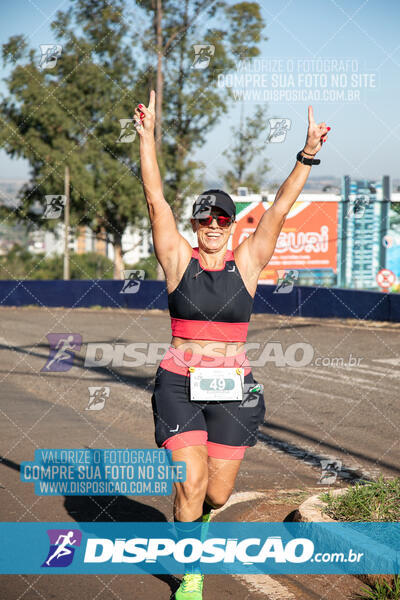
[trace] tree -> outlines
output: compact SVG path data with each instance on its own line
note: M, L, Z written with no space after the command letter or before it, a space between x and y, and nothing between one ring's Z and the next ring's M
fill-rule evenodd
M259 55L257 44L262 38L263 23L258 2L240 2L233 5L221 0L142 0L140 4L150 19L150 24L144 31L142 44L145 61L143 72L149 88L154 88L156 92L156 113L155 134L158 159L164 182L164 195L173 208L176 220L181 221L183 204L188 195L200 192L202 185L198 174L208 166L190 159L195 147L204 144L207 134L223 113L227 112L230 98L230 90L217 90L216 85L217 74L234 66L234 62L244 56L251 57ZM195 60L194 44L210 45L214 50L209 66L204 69L193 68ZM163 278L162 268L158 264L157 277ZM216 27L224 22L225 28Z
M96 233L103 232L115 246L115 276L120 278L123 265L121 239L127 224L141 226L146 213L138 166L138 144L117 143L120 131L119 119L130 118L137 103L147 101L149 89L157 87L157 142L166 198L173 208L177 220L181 220L183 203L187 196L201 191L198 171L207 167L191 159L193 151L204 143L208 132L228 109L231 97L230 90L217 88L217 73L233 68L236 60L257 56L264 26L258 2L239 2L233 5L222 0L143 0L135 4L132 22L125 0L75 0L66 12L59 11L52 25L56 40L62 45L62 53L53 69L40 69L33 49L29 50L24 36L13 36L3 47L3 59L14 67L6 81L10 95L0 103L0 141L9 155L28 159L31 166L31 181L20 193L21 204L13 218L53 228L54 223L42 219L35 206L42 204L44 195L63 194L64 167L68 164L71 175L71 226L88 225ZM203 69L195 68L194 44L204 44L214 48L209 66ZM143 28L137 24L139 13L145 16L148 25Z
M145 209L139 176L137 143L117 143L121 131L119 119L132 117L138 94L138 70L126 37L129 28L123 20L124 0L115 0L112 5L107 0L76 0L73 6L64 12L59 11L51 26L56 39L62 46L62 53L55 67L50 69L40 68L37 53L28 47L23 36L13 36L3 47L3 62L13 64L13 69L6 81L10 95L0 103L0 141L9 155L28 159L31 166L31 181L20 191L20 205L13 215L14 219L27 221L32 227L39 223L43 227L54 228L56 221L42 219L42 211L34 210L38 203L43 206L44 195L64 194L64 168L67 163L71 173L71 226L88 225L96 233L102 232L114 244L115 254L114 276L120 279L123 266L121 243L122 235L127 225L140 223L145 215Z
M149 82L155 84L159 104L157 108L158 118L156 134L162 153L159 158L164 176L164 193L168 202L172 205L176 218L181 220L183 203L187 195L199 192L202 186L196 174L200 167L208 168L190 159L195 149L205 143L206 136L222 115L228 111L231 94L229 89L217 89L217 74L232 69L236 61L257 56L259 52L258 45L261 40L264 25L258 2L239 2L233 5L225 1L197 0L144 0L140 3L151 17L151 25L144 31L143 48L146 62L145 71ZM213 51L207 68L195 68L194 44L212 46Z
M234 139L234 143L230 149L224 151L223 154L229 159L231 168L223 174L225 184L231 192L239 186L247 187L255 193L259 192L261 186L265 180L265 175L268 170L268 162L264 159L259 163L255 170L249 173L249 167L253 161L262 151L265 147L266 141L266 136L265 134L267 126L265 115L265 109L261 106L256 106L253 117L248 117L244 122L243 115L243 104L239 127L235 129L233 135Z

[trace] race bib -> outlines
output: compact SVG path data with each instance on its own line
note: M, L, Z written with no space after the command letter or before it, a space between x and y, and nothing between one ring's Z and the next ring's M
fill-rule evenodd
M190 401L210 402L215 401L243 401L244 370L240 368L203 368L189 367L190 379Z

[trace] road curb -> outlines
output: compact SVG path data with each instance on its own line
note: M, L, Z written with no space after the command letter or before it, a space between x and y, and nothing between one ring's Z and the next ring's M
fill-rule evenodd
M335 522L335 520L322 512L323 507L327 505L318 497L325 491L322 491L317 494L312 496L307 499L294 511L293 518L294 522ZM330 492L334 497L344 494L348 488L341 488L330 491Z
M318 494L310 497L304 501L294 513L293 518L294 522L338 522L322 512L323 507L327 505L318 497L323 493L322 491ZM394 583L394 576L392 575L355 574L355 576L364 583L372 587L377 583L385 581L391 585ZM345 493L348 488L341 488L330 491L331 495L335 497L339 496Z

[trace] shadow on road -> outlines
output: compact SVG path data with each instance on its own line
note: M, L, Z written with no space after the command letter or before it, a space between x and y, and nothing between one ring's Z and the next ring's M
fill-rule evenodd
M72 367L88 370L93 373L93 381L98 381L98 375L102 375L102 383L108 383L114 381L137 387L144 390L148 389L150 385L154 382L155 374L150 376L142 374L133 375L127 371L128 366L117 369L111 366L97 367L89 367L84 365L85 357L75 354ZM31 346L9 346L4 344L0 344L0 350L11 350L17 353L31 357L33 356L43 360L43 366L45 365L49 355L49 344L37 344L34 348L46 350L43 353L33 350ZM53 376L53 371L43 372L37 373L40 377L49 375ZM56 374L68 379L69 370ZM19 371L19 374L31 374L31 367L24 371ZM158 365L150 365L153 370ZM70 377L75 381L76 375ZM90 381L90 378L85 378L85 381ZM98 341L90 343L104 343ZM134 367L137 374L138 368ZM4 373L10 373L7 369Z
M151 506L124 496L64 496L64 507L66 511L74 520L82 525L81 530L91 532L91 524L103 522L167 522L165 515L157 509ZM180 580L171 575L165 574L149 574L169 585L172 595L177 590L180 584ZM20 473L20 464L4 457L0 456L0 466L3 465Z
M273 430L285 432L298 437L309 442L313 442L319 445L327 448L335 452L344 453L351 457L362 459L375 467L382 466L392 471L396 474L400 474L400 471L397 465L385 461L381 461L373 457L324 441L322 443L320 439L295 429L272 422L264 421L263 426L268 430ZM325 457L324 451L320 453L307 450L295 444L275 437L266 433L259 431L258 438L264 443L280 450L300 460L305 460L314 466L320 467L320 460ZM339 478L357 480L361 479L365 481L370 479L351 469L347 468L343 465L341 472L337 473Z

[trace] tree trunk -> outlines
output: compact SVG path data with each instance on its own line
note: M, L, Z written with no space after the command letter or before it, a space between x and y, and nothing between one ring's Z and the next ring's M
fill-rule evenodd
M162 142L162 113L163 91L163 43L162 20L162 0L156 0L156 7L155 24L156 32L157 54L157 64L156 87L156 101L155 132L156 150L159 157L161 156Z
M121 237L115 241L114 246L114 279L124 279L124 266L122 250L122 246Z
M156 0L156 6L155 25L156 33L157 55L156 95L156 106L155 129L155 135L156 151L159 159L161 157L162 145L162 113L163 91L163 43L162 20L162 0ZM164 273L160 264L157 262L157 280L164 280Z
M241 186L244 178L245 158L245 145L246 141L244 138L244 101L241 105L240 120L240 132L239 136L240 142L240 157L238 161L238 185Z
M63 280L70 280L70 264L69 255L70 233L70 173L68 165L65 166L64 189L64 193L66 197L66 203L64 207L64 250L63 273Z

